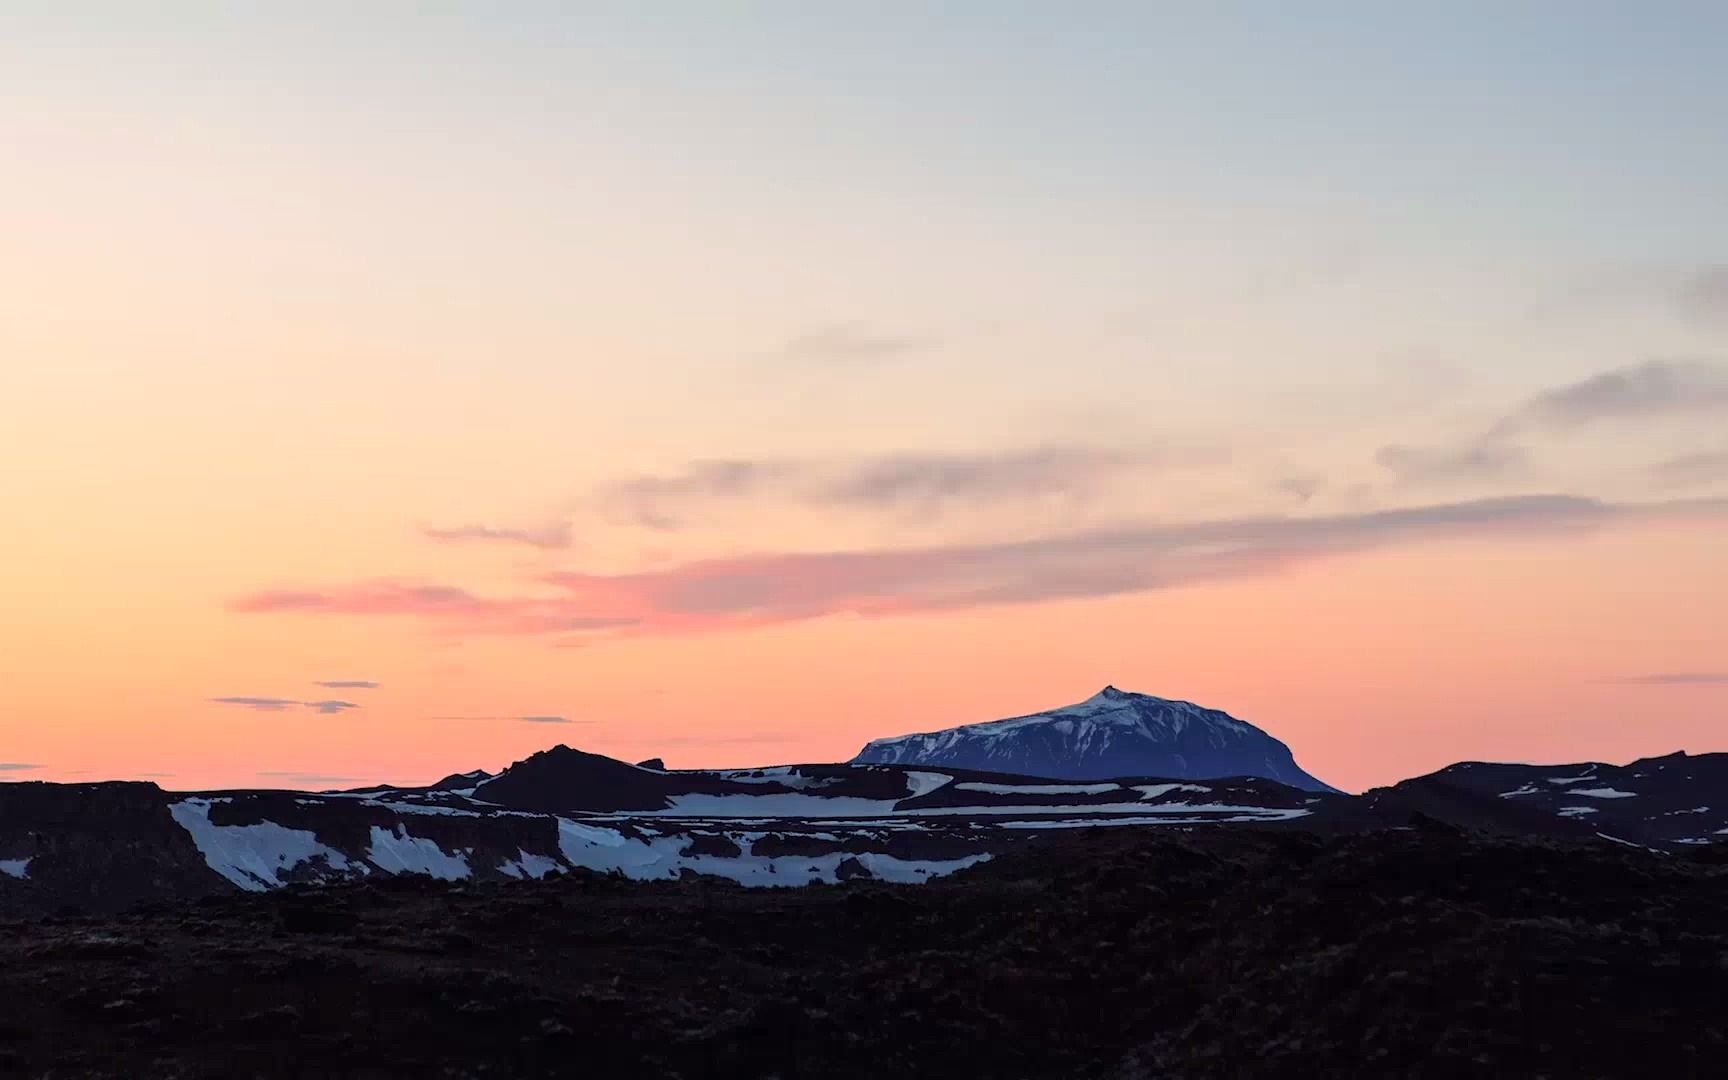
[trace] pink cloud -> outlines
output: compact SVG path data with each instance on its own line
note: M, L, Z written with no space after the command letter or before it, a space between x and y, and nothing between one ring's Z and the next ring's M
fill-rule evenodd
M1443 537L1536 536L1623 521L1679 516L1728 517L1728 501L1619 505L1570 496L1521 496L1347 515L1251 518L1169 525L1141 525L1020 541L889 550L765 554L696 561L654 572L612 575L566 572L544 575L531 583L544 592L487 598L453 586L385 580L339 585L327 589L267 591L241 598L232 607L239 612L291 612L416 618L463 632L505 634L673 634L757 626L845 613L878 616L1113 595L1268 573L1301 561Z

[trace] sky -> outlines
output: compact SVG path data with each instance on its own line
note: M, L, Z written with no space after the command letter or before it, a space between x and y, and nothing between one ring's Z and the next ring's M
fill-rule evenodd
M178 788L412 783L515 760L554 743L685 767L843 760L868 740L1078 702L1106 684L1220 707L1284 739L1310 773L1354 791L1469 759L1571 761L1728 749L1728 459L1728 10L1716 3L910 4L53 4L0 4L0 780L141 778Z

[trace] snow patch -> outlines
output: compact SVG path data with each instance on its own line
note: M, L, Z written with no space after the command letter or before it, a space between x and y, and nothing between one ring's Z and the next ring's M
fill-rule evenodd
M1022 785L979 782L964 782L955 785L956 790L963 790L999 794L1022 795L1060 795L1067 794L1084 795L1101 794L1121 789L1116 783Z
M796 791L829 786L844 778L839 776L827 777L811 776L800 773L792 766L773 767L743 770L717 770L708 774L734 783L763 785L776 784Z
M171 816L187 832L211 869L245 891L263 891L283 884L282 875L307 862L321 858L333 870L349 870L349 860L338 851L319 843L313 832L287 828L272 822L225 826L213 824L209 818L211 799L188 799L169 805Z
M483 817L479 812L455 807L432 804L401 802L387 802L375 800L366 800L362 805L387 809L400 813L470 817Z
M1637 793L1621 791L1608 787L1579 789L1570 789L1568 794L1575 796L1583 796L1601 799L1615 799L1636 797Z
M1659 849L1649 847L1601 832L1594 834L1600 838L1625 846L1646 851L1660 855L1668 854Z
M1254 809L1248 813L1221 817L1151 816L1118 817L1105 819L1019 820L992 823L1000 828L1026 830L1033 829L1067 829L1136 826L1152 827L1228 823L1242 823L1287 820L1308 815L1310 811L1299 809Z
M375 825L371 829L371 843L367 859L377 868L388 873L423 873L442 880L456 880L470 878L471 871L465 854L448 854L433 840L408 834L405 826L398 825L391 831Z
M875 816L891 812L898 799L885 800L850 797L826 797L792 793L769 793L764 795L732 794L725 795L687 794L670 796L671 807L661 810L644 812L638 816L743 818Z
M909 771L904 774L908 784L908 798L918 798L937 790L952 782L954 778L949 774L921 771ZM968 786L963 784L959 787L964 788Z
M29 878L28 869L32 859L28 858L0 860L0 873L18 879L25 879Z
M517 859L502 861L497 868L499 872L514 878L538 879L556 871L562 870L562 866L557 860L544 856L519 850Z
M1557 814L1563 817L1574 818L1587 816L1598 812L1598 808L1589 806L1569 806L1558 809Z
M688 837L656 837L648 841L625 836L622 832L559 819L560 850L569 863L602 872L615 872L636 880L677 878L684 870L723 877L747 886L770 887L797 886L815 882L838 883L838 867L851 857L872 876L883 881L915 883L961 870L991 858L985 853L952 860L905 860L884 854L837 851L815 856L764 857L746 853L738 856L694 856L685 853L692 840ZM751 844L757 837L745 834Z
M1152 785L1135 785L1134 790L1140 791L1142 800L1154 799L1174 791L1182 791L1200 793L1209 793L1213 790L1207 786L1183 783L1167 783ZM1307 802L1316 802L1318 799L1311 799Z
M1236 818L1204 818L1200 820L1279 820L1310 815L1311 811L1304 808L1271 808L1225 804L1184 804L1107 803L1091 805L1028 805L1006 806L938 807L902 810L900 814L923 816L981 816L1004 815L1027 816L1052 815L1103 815L1144 816L1177 814L1250 815Z

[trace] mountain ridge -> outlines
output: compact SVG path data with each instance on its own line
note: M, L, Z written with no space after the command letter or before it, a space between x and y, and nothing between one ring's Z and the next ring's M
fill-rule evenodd
M267 789L168 791L151 782L0 783L0 916L122 909L141 902L305 885L335 885L406 874L482 883L588 871L648 882L701 875L751 886L837 884L859 878L913 884L963 871L1028 844L1120 826L1176 832L1248 829L1333 834L1406 828L1514 836L1567 845L1611 845L1663 857L1728 858L1728 754L1669 753L1620 765L1592 762L1552 765L1466 761L1354 796L1239 771L1224 777L1193 775L1206 761L1171 760L1169 743L1212 762L1296 767L1285 745L1246 722L1194 704L1127 693L1112 686L1073 707L871 743L935 740L939 752L997 732L1010 740L1058 734L1055 747L1093 752L1099 776L1068 779L1011 770L1024 762L999 751L986 769L951 763L864 761L665 771L558 744L498 770L457 772L424 786L381 786L320 792ZM1133 753L1135 740L1163 736L1153 755Z

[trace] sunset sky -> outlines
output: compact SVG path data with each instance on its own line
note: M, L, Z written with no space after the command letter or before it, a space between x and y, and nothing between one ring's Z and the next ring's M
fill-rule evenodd
M684 767L845 759L869 739L1078 702L1108 684L1226 709L1284 739L1311 773L1353 791L1467 759L1579 761L1728 747L1728 6L1606 3L836 4L296 4L241 15L214 4L25 3L0 11L0 780L151 778L170 788L410 782L506 763L556 742Z

